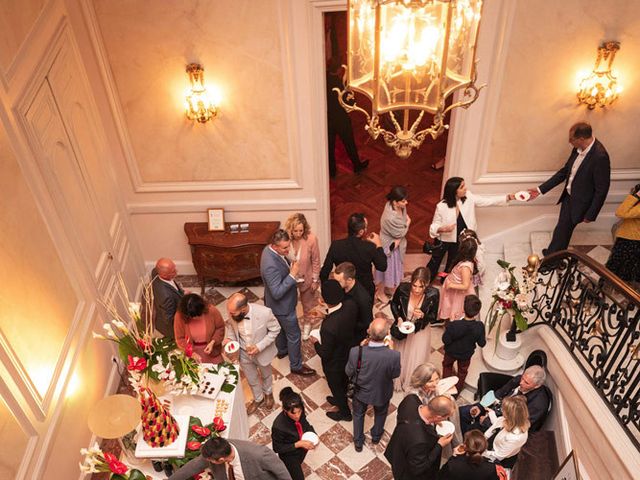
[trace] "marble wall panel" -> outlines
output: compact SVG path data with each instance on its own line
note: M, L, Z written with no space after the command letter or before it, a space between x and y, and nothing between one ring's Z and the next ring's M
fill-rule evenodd
M92 0L119 97L138 169L143 182L178 182L224 180L275 179L289 178L290 165L285 108L285 90L282 63L281 25L278 0L222 0L211 2L188 0L180 2L178 8L174 2L153 2L138 0ZM218 86L222 92L221 117L205 125L194 124L186 119L183 109L184 93L189 83L184 67L191 62L201 63L205 70L205 82Z
M640 137L629 133L629 126L640 123L640 110L636 107L640 101L639 74L634 64L640 56L640 3L617 0L602 2L595 0L569 0L561 2L542 0L533 3L523 0L519 0L507 47L508 51L495 127L492 135L488 171L493 172L515 172L545 170L554 170L563 165L570 152L568 141L568 129L575 122L585 120L592 124L596 135L609 151L613 168L637 168L640 163L636 154L640 146ZM597 48L603 40L619 40L622 46L615 59L614 66L625 89L618 100L611 108L589 111L584 105L578 106L576 96L578 82L575 75L581 70L592 70ZM488 89L497 87L489 84Z
M0 449L0 478L5 479L16 478L21 461L27 447L29 438L2 399L0 399L0 444L7 446L10 444L11 448L4 448Z

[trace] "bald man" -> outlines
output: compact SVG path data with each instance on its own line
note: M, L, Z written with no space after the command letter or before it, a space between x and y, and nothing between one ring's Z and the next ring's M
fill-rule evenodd
M441 462L442 448L450 443L453 438L452 434L439 437L435 429L437 424L447 419L454 413L455 403L446 396L436 396L425 406L417 395L410 394L405 397L398 407L397 416L397 424L384 454L391 466L394 479L403 480L423 480L436 479Z
M177 274L177 270L174 262L168 258L160 258L156 263L156 265L151 274L153 294L153 301L155 313L155 328L164 336L168 338L174 338L174 318L180 299L184 296L185 292L175 280Z
M370 431L373 444L379 443L383 433L390 400L393 394L393 380L399 376L401 371L400 353L389 348L384 342L385 338L389 333L388 322L383 318L376 318L370 324L368 330L369 339L366 345L354 347L350 350L349 357L345 370L347 376L353 378L357 375L357 389L353 399L353 424L355 451L362 452L364 442L364 418L369 404L374 406L374 425ZM361 359L359 372L357 372L358 358Z

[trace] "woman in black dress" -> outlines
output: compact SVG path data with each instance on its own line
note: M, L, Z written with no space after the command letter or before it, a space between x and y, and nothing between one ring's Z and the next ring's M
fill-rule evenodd
M487 440L482 432L478 430L470 430L465 435L463 444L458 446L454 451L454 455L440 470L438 476L438 480L466 480L470 479L479 480L498 480L503 478L504 469L500 466L490 462L487 458L483 457L483 453L486 449L488 444Z
M302 397L289 387L285 387L280 393L279 397L283 410L274 420L271 433L273 448L285 465L293 480L304 480L302 465L308 450L312 450L315 446L312 442L302 439L302 435L307 432L315 432L314 428L310 425L306 418Z

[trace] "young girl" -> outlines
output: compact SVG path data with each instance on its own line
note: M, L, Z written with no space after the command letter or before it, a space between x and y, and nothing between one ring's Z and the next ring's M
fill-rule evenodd
M317 293L319 285L320 259L317 237L310 231L310 227L304 215L300 213L295 213L288 218L285 224L285 229L291 238L290 259L298 262L299 267L298 280L299 278L298 288L303 309L303 317L302 321L303 327L302 336L303 340L308 340L312 325L313 319L311 312L318 304Z
M274 453L277 453L289 472L293 480L304 480L304 474L301 466L308 450L312 450L315 446L311 441L301 439L305 432L315 432L314 428L308 423L305 413L302 397L288 386L281 390L279 397L283 410L274 420L271 434Z
M475 261L478 245L474 239L470 238L462 241L458 247L458 251L454 266L451 272L446 279L441 292L441 296L438 314L438 319L449 320L458 320L464 316L464 298L468 295L475 294L473 279L473 275L478 272Z

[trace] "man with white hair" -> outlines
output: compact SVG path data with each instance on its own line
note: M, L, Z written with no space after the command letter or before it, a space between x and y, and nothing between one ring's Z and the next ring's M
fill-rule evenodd
M527 400L531 430L536 431L541 427L550 404L550 399L546 389L542 387L546 379L546 373L543 367L536 364L527 368L522 375L515 376L504 386L494 392L497 402L490 408L485 408L478 403L460 407L460 415L461 429L463 434L472 429L478 429L485 431L501 413L500 404L503 399L509 397L517 395L524 395Z

